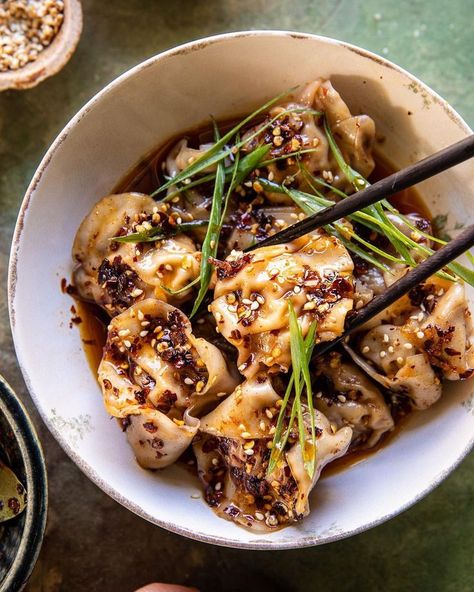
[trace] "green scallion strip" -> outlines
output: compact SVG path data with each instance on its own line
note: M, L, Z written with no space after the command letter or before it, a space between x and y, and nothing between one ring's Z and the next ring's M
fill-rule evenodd
M363 212L368 212L382 223L385 235L400 254L406 264L412 267L416 267L416 262L410 253L410 249L417 251L426 257L428 257L434 253L433 249L420 244L408 237L393 224L386 215L384 208L388 209L389 203L387 200L382 200L375 205L364 209ZM329 145L338 165L357 191L366 187L370 184L366 179L346 163L330 129L326 117L324 123ZM444 271L438 272L436 275L450 281L461 279L469 284L474 286L474 271L456 262L451 262L446 266L455 276L454 278ZM436 238L427 235L431 240ZM397 215L400 215L396 209Z
M109 240L121 243L139 243L154 242L182 232L187 232L197 228L207 226L208 224L208 220L194 220L189 222L184 222L173 227L171 234L163 231L162 227L158 226L155 226L150 229L145 231L122 236L115 236Z
M183 287L177 290L173 290L162 284L161 285L160 287L166 292L171 295L178 295L185 292L189 289L200 282L200 278L199 276L193 280L189 283Z
M287 443L292 426L297 415L297 408L296 397L301 395L301 379L298 383L298 388L295 388L295 396L289 421L285 434L283 434L283 426L285 418L286 409L295 383L295 366L293 366L292 371L284 397L277 421L276 429L272 444L272 450L267 471L268 476L274 471L284 449ZM304 340L304 359L306 362L307 367L311 359L312 353L315 343L316 321L314 321L311 326ZM311 391L308 391L311 395L308 399L308 407L312 412L314 418L314 409ZM315 438L312 430L312 439L314 455L314 461L316 449ZM304 377L305 385L307 379ZM306 448L302 448L303 453ZM312 427L314 430L314 421ZM300 331L299 324L298 331Z
M241 148L260 134L277 120L288 114L295 113L310 113L318 117L321 113L309 108L295 108L284 110L261 126L253 133L248 137L235 144L232 148L225 145L239 132L242 127L257 115L281 98L280 96L257 110L242 121L218 141L202 155L171 179L170 179L150 195L153 197L164 191L173 185L180 183L201 172L208 167L212 166L230 156L237 149Z
M225 180L224 164L222 160L217 166L216 176L214 188L209 222L205 238L202 244L201 252L200 273L200 286L198 294L193 306L190 316L191 319L199 308L208 291L210 281L212 273L213 267L209 260L210 257L215 258L217 254L221 225L222 212ZM215 131L216 141L219 141L219 134L217 126L215 124Z

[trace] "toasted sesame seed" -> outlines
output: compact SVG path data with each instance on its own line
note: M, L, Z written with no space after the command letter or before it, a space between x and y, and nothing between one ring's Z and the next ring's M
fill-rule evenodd
M277 517L273 514L272 514L268 516L265 521L268 526L276 526L278 525L278 521Z
M400 356L401 357L397 357L397 360L396 360L399 365L403 365L404 363L404 358Z
M216 482L215 488L214 486L215 491L220 491L222 486L222 484L223 483L219 482L217 484Z
M379 356L380 354L380 358L382 358L386 357L387 354L386 351L381 350Z
M418 331L416 334L416 335L419 339L423 339L424 337L425 336L423 331Z
M407 342L403 344L403 347L408 350L412 349L413 347L413 345L411 343Z
M124 340L123 343L125 347L130 348L132 344L131 343L129 340Z
M143 321L145 317L144 316L144 312L143 314L142 310L138 310L137 312L137 316L139 321Z
M247 456L252 456L254 453L254 449L250 448L249 449L245 449L244 452Z
M252 437L251 433L247 431L243 431L241 434L241 437L245 439L247 439L252 438Z
M342 403L346 402L346 397L344 395L340 394L338 396L338 400Z
M313 302L308 301L308 302L305 303L303 307L304 310L312 310L316 308L316 304Z
M284 141L283 137L281 136L275 136L273 140L273 144L278 147L282 145Z
M261 422L260 420L259 427L261 431L265 430L266 426L265 422L262 420Z
M370 351L370 347L366 345L366 346L363 347L361 351L365 354L365 353L369 353Z
M192 379L189 377L185 377L184 382L184 383L188 385L192 385L194 384Z
M394 353L394 347L390 345L387 349L388 352L390 353Z
M130 330L128 329L123 329L118 332L118 335L121 337L125 337L129 335L130 334Z
M139 333L139 334L140 337L144 337L148 335L149 331L145 330L144 330Z
M255 516L256 520L261 521L263 521L265 517L261 512L255 512Z
M143 290L138 288L136 288L130 293L131 297L135 298L143 294Z
M273 418L273 414L270 410L270 409L266 408L268 409L265 409L265 413L268 418L271 419Z
M386 344L387 343L389 342L389 338L387 334L384 334L383 336L383 340Z

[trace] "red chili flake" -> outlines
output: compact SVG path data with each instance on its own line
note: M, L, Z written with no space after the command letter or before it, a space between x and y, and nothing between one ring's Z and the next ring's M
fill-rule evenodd
M239 273L245 266L251 262L253 258L253 254L247 253L238 259L234 261L221 261L217 259L210 257L209 262L216 267L217 278L220 280L224 280L233 277Z
M165 414L169 413L170 409L177 400L177 394L167 389L163 393L160 398L156 406L158 410Z
M19 513L21 506L19 500L15 497L13 497L8 500L8 506L12 511L15 516Z
M150 433L156 433L158 429L152 422L147 422L143 423L143 426L146 431Z

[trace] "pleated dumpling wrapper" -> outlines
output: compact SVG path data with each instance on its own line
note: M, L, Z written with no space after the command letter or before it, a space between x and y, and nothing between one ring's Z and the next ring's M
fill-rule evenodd
M213 411L202 418L199 434L195 439L193 446L198 465L198 473L204 485L206 501L221 515L255 531L267 532L299 520L309 513L308 497L324 466L331 461L345 454L351 441L352 431L349 427L333 430L329 422L321 412L315 410L313 419L316 429L315 469L313 478L310 478L305 468L298 437L290 439L277 464L271 474L267 474L272 442L279 411L280 397L273 387L270 377L260 374L245 381ZM304 414L305 430L310 438L310 424L312 419L307 409Z
M271 373L286 372L291 365L288 299L293 303L304 336L315 318L317 322L316 341L332 340L343 332L346 315L353 307L353 262L346 249L338 239L320 231L299 238L289 243L261 248L247 254L235 252L222 262L217 262L217 279L212 303L210 309L215 318L218 331L238 350L238 369L246 378L250 378L263 368Z
M190 322L182 312L168 304L154 299L148 299L132 306L128 310L113 318L109 326L107 341L98 374L103 393L105 406L109 414L120 419L129 441L141 466L152 469L162 468L173 463L190 444L199 427L199 414L222 396L233 391L237 383L235 377L230 373L222 353L214 346L201 338L197 338L192 334Z
M184 234L175 234L173 228L176 222L172 215L165 214L151 197L136 192L106 196L97 203L83 221L76 235L73 247L73 258L77 266L74 272L74 284L81 298L99 304L112 316L125 310L134 303L149 297L154 297L175 305L181 304L191 297L192 289L181 291L199 275L200 255L192 239ZM164 231L167 237L143 242L118 242L110 239L138 233L145 233L155 228Z

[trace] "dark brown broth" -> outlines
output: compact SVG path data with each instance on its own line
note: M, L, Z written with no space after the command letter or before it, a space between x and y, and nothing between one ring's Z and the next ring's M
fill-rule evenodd
M181 138L186 137L191 147L196 147L201 143L211 140L209 129L202 126L184 134L180 134L159 147L146 156L129 172L121 179L111 193L138 192L148 194L152 193L163 180L161 176L162 164L172 146ZM91 369L95 376L101 359L103 347L105 345L107 321L104 312L96 305L76 300L77 315L83 320L78 326L84 345L84 350ZM358 463L374 454L398 436L406 421L407 415L396 419L396 423L393 431L383 436L377 445L368 450L356 450L329 464L323 471L323 476L330 476ZM418 191L414 188L410 188L394 195L390 200L392 204L404 214L415 212L430 220L431 216L428 208ZM376 152L375 157L376 166L370 177L371 183L388 176L397 170L384 155ZM220 129L224 132L232 127L237 120L232 120L220 124Z

